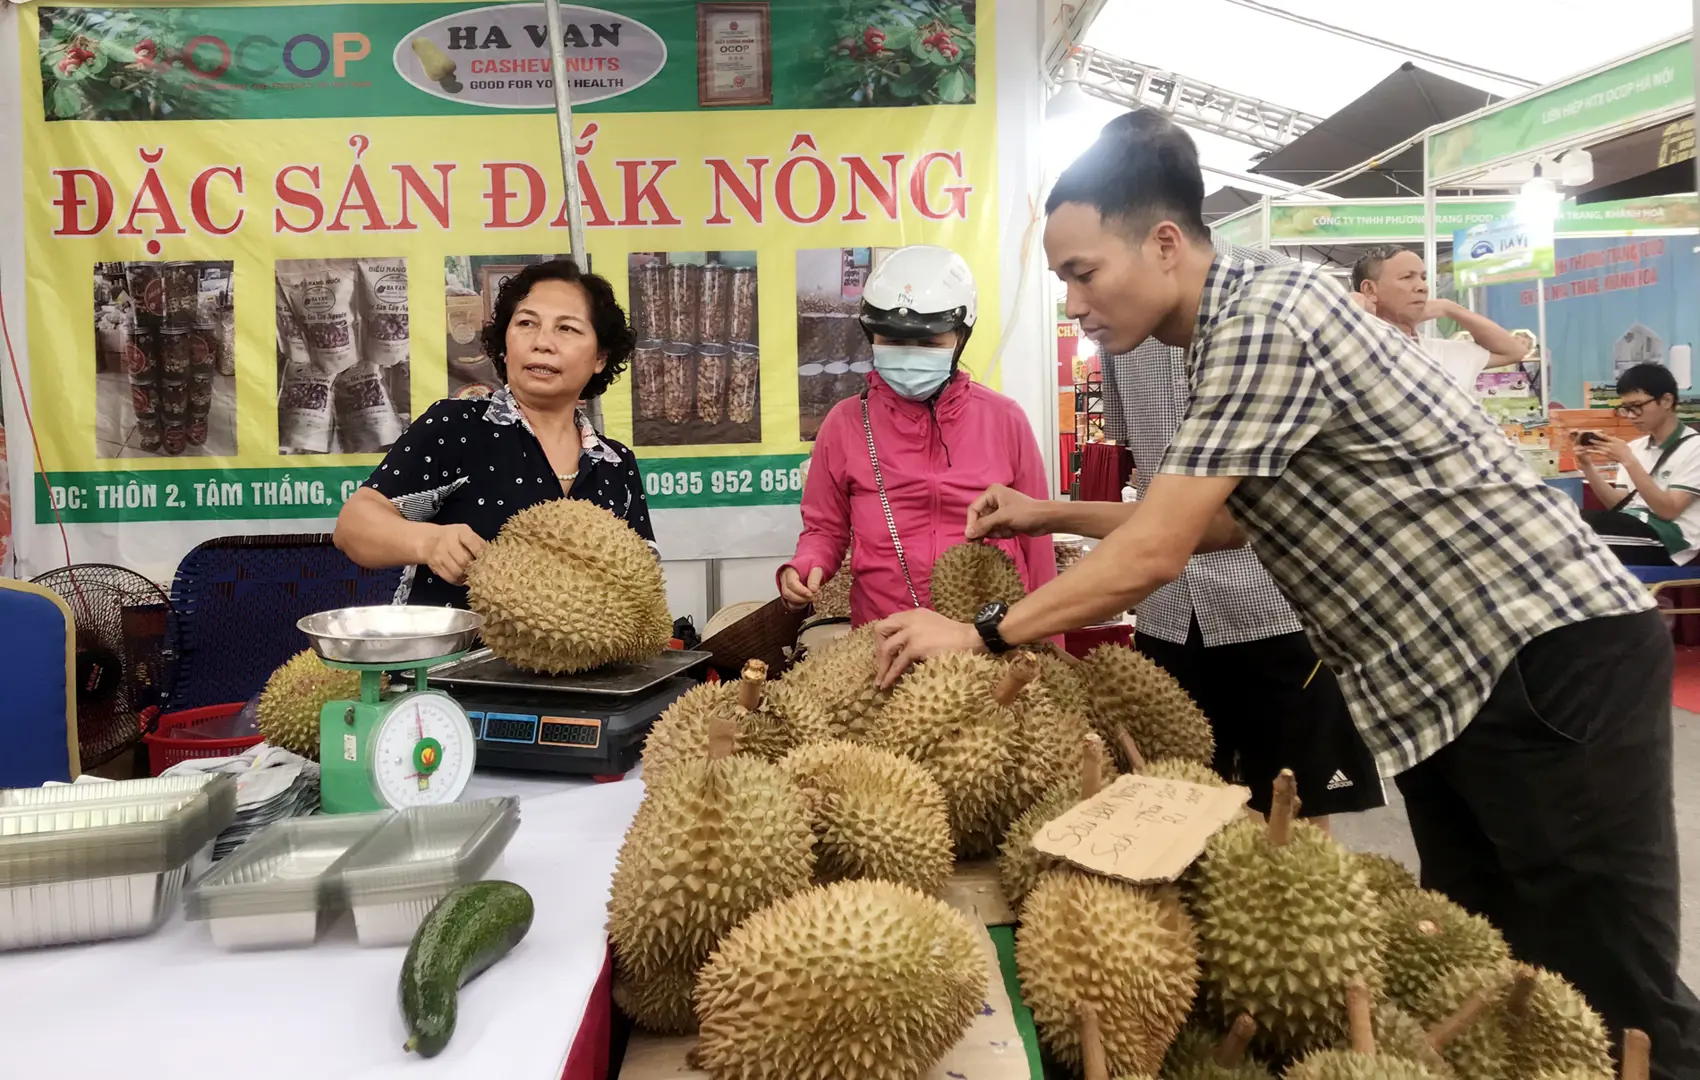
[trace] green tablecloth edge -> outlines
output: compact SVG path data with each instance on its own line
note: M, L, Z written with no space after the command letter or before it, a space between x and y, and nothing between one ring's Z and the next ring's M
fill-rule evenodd
M1028 1059L1031 1080L1045 1080L1041 1061L1039 1042L1031 1011L1023 1002L1015 955L1015 926L997 926L987 928L996 949L1003 981L1011 1003L1015 1024L1022 1038Z

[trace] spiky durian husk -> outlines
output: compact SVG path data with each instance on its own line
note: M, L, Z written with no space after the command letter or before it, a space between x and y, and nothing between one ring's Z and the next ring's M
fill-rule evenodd
M1322 1050L1311 1054L1288 1069L1284 1075L1285 1080L1442 1080L1434 1072L1418 1063L1384 1054L1365 1055L1346 1050Z
M1586 1069L1574 1069L1561 1072L1545 1071L1533 1077L1532 1080L1618 1080L1611 1073L1599 1072Z
M648 545L622 520L609 511L584 500L562 498L530 507L512 516L467 570L469 608L483 616L483 643L515 668L553 674L585 671L616 662L639 662L657 655L667 647L673 632L659 563Z
M1168 758L1147 763L1141 774L1155 778L1177 780L1208 787L1226 787L1228 783L1209 767L1190 760L1173 758Z
M1159 1074L1163 1080L1273 1080L1272 1073L1263 1065L1248 1057L1232 1067L1217 1064L1214 1058L1219 1037L1204 1029L1188 1025L1182 1029L1169 1050Z
M1358 852L1353 857L1355 864L1363 872L1370 887L1385 903L1405 893L1417 891L1420 887L1416 878L1404 864L1388 856L1376 853Z
M258 726L266 742L315 761L320 757L320 714L326 702L342 699L357 700L360 695L360 672L332 668L324 664L313 650L307 649L291 657L268 678L257 703Z
M700 975L695 997L702 1035L696 1052L701 1067L718 1080L913 1080L933 1065L964 1035L985 995L989 963L968 920L947 905L905 887L885 882L855 881L815 887L758 912L729 933Z
M781 684L808 701L830 725L830 737L864 742L869 729L889 698L889 693L877 688L877 656L878 642L873 625L866 625L812 653L781 679Z
M1484 919L1470 914L1438 893L1417 890L1382 899L1388 941L1385 954L1386 994L1404 1009L1415 1009L1443 974L1458 967L1492 967L1509 959L1508 947L1499 932Z
M1033 649L1033 653L1040 665L1039 685L1044 688L1060 711L1090 719L1090 703L1086 686L1080 670L1080 663L1062 652L1053 645Z
M691 1034L698 1029L692 998L695 982L693 971L671 970L639 978L618 970L611 989L613 1001L639 1028L657 1034Z
M1114 880L1066 871L1046 873L1026 897L1015 946L1024 1000L1033 1013L1042 1040L1061 1063L1078 1068L1082 1063L1078 1009L1088 1003L1096 1011L1110 1071L1155 1073L1186 1017L1198 984L1197 942L1192 924L1173 890L1140 888Z
M1080 785L1078 780L1059 784L1015 820L1008 830L999 856L999 878L1008 904L1019 914L1029 892L1045 872L1061 865L1062 861L1038 851L1032 846L1033 838L1041 827L1067 811L1080 801Z
M748 711L739 704L740 686L737 680L694 687L670 705L648 733L642 753L645 782L658 783L674 765L683 760L707 759L709 722L718 715L733 722L735 752L775 762L795 747L828 739L829 723L809 698L777 682L764 684L759 707Z
M1119 733L1125 729L1147 759L1181 758L1208 765L1214 756L1214 740L1210 724L1191 698L1169 674L1133 648L1104 644L1089 653L1080 670L1089 694L1091 724L1111 748L1123 768L1130 767L1120 747Z
M1510 1039L1513 1076L1527 1076L1546 1071L1576 1070L1612 1073L1610 1040L1601 1017L1569 982L1552 972L1536 968L1534 987L1522 1016L1508 1015L1506 1024Z
M851 615L850 595L854 582L854 575L847 563L819 587L812 603L814 617L821 618L849 619Z
M987 655L962 653L937 656L912 670L892 693L884 709L878 713L864 741L917 761L931 772L944 792L958 857L973 857L993 851L1003 824L1005 800L1014 763L1016 720L1011 710L998 705L994 696L1003 675L1003 665Z
M998 601L1011 605L1026 596L1026 589L1016 564L1003 549L985 543L967 542L945 549L932 564L928 586L933 609L956 622L972 622L987 604Z
M936 780L920 764L886 751L840 740L804 746L792 751L781 763L810 803L816 838L816 881L823 883L847 879L875 879L906 885L930 896L941 892L954 868L953 846L944 796Z
M1418 1063L1446 1080L1453 1080L1455 1075L1438 1052L1430 1045L1426 1028L1407 1011L1389 1002L1376 1006L1372 1014L1372 1029L1378 1053L1401 1058Z
M1208 844L1194 879L1193 909L1198 920L1206 997L1214 1009L1212 1023L1225 1024L1244 1011L1258 1024L1258 1043L1270 1057L1288 1060L1335 1044L1345 1035L1346 987L1357 978L1379 990L1385 938L1379 904L1343 849L1313 825L1294 821L1288 844L1273 844L1263 823L1243 819L1220 831Z
M719 759L676 762L663 784L651 785L622 843L611 885L608 926L617 964L630 980L696 973L724 933L754 912L811 884L814 838L805 799L781 768L757 758L738 755Z
M1504 997L1511 984L1512 972L1509 965L1486 968L1457 968L1443 974L1420 1002L1408 1011L1421 1025L1431 1027L1449 1017L1481 989L1490 989L1494 995L1494 1005L1478 1021L1447 1044L1441 1054L1457 1076L1466 1080L1511 1080L1524 1074L1512 1072L1511 1045L1504 1013Z

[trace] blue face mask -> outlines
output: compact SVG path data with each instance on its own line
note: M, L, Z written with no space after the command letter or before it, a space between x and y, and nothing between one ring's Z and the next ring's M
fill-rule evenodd
M928 400L951 377L955 354L955 349L902 345L873 345L873 368L895 392L906 399L920 401Z

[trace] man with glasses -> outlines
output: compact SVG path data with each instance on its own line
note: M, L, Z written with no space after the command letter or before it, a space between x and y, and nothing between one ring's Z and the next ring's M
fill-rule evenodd
M1478 378L1486 370L1519 364L1528 354L1528 343L1490 320L1450 300L1431 299L1425 261L1413 251L1397 247L1374 248L1357 261L1352 272L1353 299L1365 310L1388 323L1412 340L1418 340L1423 351L1440 363L1452 380L1473 396ZM1443 317L1457 322L1474 340L1418 339L1418 326Z
M1700 445L1700 436L1680 421L1676 412L1678 388L1673 374L1663 365L1648 363L1629 368L1618 378L1619 415L1630 419L1643 436L1628 442L1588 430L1576 434L1578 459L1592 491L1607 509L1585 512L1583 516L1625 565L1660 566L1688 565L1700 549ZM1620 467L1616 484L1602 476L1600 465L1613 462Z

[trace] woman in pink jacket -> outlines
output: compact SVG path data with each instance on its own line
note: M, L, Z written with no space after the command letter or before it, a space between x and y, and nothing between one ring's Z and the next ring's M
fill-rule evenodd
M818 433L802 498L803 531L793 558L778 573L781 596L795 608L811 603L819 587L839 570L849 547L854 581L849 599L853 627L912 608L930 606L929 575L935 559L947 548L964 542L968 506L992 484L1004 484L1040 500L1051 497L1038 445L1024 412L1014 401L972 381L958 365L976 318L976 292L971 270L958 254L936 246L909 246L892 253L871 274L864 287L860 319L874 349L874 370L862 395L840 402L828 415ZM1013 558L1030 592L1056 574L1051 539L1026 537L994 542Z

